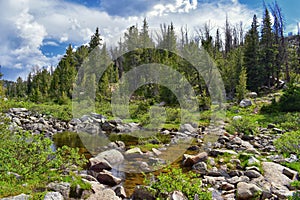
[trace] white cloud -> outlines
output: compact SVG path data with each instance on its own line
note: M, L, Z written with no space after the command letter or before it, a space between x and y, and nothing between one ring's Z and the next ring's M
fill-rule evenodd
M83 5L57 0L42 1L38 0L11 0L9 1L0 1L0 8L2 8L0 14L0 53L0 64L5 67L10 68L26 68L28 73L33 65L55 65L60 56L54 57L48 57L52 54L43 55L40 49L41 45L49 45L56 46L60 43L71 43L75 45L79 45L88 42L96 27L100 27L100 33L108 44L116 44L120 37L123 37L124 30L132 25L141 24L144 17L147 17L150 26L154 31L159 29L160 23L168 23L173 22L178 32L181 26L187 25L191 31L209 21L215 27L223 27L227 14L232 24L239 23L239 21L244 21L246 25L250 25L254 12L242 5L236 0L206 1L200 3L196 0L136 0L129 3L125 0L102 0L101 3L102 8L89 8Z

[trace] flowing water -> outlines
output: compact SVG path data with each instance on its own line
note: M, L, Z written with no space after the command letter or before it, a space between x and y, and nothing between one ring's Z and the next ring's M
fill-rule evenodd
M93 154L94 155L100 152L94 152L90 153L85 147L77 133L64 132L54 135L53 139L54 143L54 148L61 147L65 145L75 148L75 147L79 148L79 153L84 154L87 159L91 158ZM123 179L122 184L126 191L127 195L131 195L133 193L135 186L143 184L144 178L144 174L135 172L129 173L130 169L124 170L124 166L117 166L112 169L112 173L116 176ZM188 154L196 154L203 150L203 147L196 151L183 151L184 146L175 145L168 146L166 151L162 151L162 154L158 157L164 160L169 160L174 161L170 164L172 168L182 168L183 172L190 170L181 166L183 153ZM209 135L209 137L203 137L204 144L215 142L218 136L213 135ZM150 172L156 175L163 171L159 168L158 170Z

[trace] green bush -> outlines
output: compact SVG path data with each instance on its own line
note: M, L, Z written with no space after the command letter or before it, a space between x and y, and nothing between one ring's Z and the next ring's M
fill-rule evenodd
M153 182L150 181L150 177L145 179L145 184L149 185L151 190L155 190L157 199L166 199L166 195L167 195L175 190L180 191L190 199L194 199L195 194L198 194L200 200L205 200L212 199L211 193L209 192L203 192L201 188L201 181L199 177L194 173L190 171L189 173L183 173L181 169L179 168L174 168L168 167L165 173L161 173L157 176L155 181Z
M241 118L243 119L234 120L229 124L231 125L226 126L226 129L229 133L234 134L235 132L239 133L243 133L247 135L253 134L256 133L256 124L249 119L247 118Z
M86 164L87 160L82 156L78 154L78 149L71 148L64 146L55 151L50 147L54 144L49 138L45 138L42 134L37 135L33 135L29 132L19 131L9 132L7 121L1 116L0 119L0 181L0 197L14 195L24 192L27 193L31 193L39 188L43 188L49 182L59 180L64 176L69 174L73 170L80 170L80 167ZM73 167L77 166L76 169Z
M298 155L300 155L300 130L297 131L289 132L286 133L276 140L274 142L275 147L282 153L285 154L289 154L294 153Z

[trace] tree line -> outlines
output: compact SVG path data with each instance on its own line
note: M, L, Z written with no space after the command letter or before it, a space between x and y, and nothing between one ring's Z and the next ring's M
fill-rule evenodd
M299 42L290 43L284 35L284 21L283 14L278 4L274 2L271 6L265 6L261 23L254 14L250 29L245 32L243 23L232 25L227 17L223 28L219 28L212 34L213 29L208 22L195 31L195 35L191 37L186 27L181 28L180 34L176 34L174 24L161 24L159 32L154 35L150 33L147 22L145 18L140 29L137 25L129 27L116 47L108 49L102 40L98 27L92 36L88 45L83 45L74 50L70 43L65 54L55 69L41 69L35 68L28 76L26 81L19 77L16 82L5 82L5 92L8 97L25 99L35 102L53 101L59 103L66 103L71 99L74 85L79 80L83 84L90 84L91 77L76 77L81 66L95 48L98 48L100 57L108 66L102 77L95 77L94 80L98 80L95 98L99 101L109 101L114 88L124 73L137 66L149 63L161 63L172 67L184 75L191 84L200 100L209 95L206 84L201 76L191 65L188 61L178 56L182 54L191 56L200 49L205 49L219 69L225 86L227 97L231 99L235 98L240 100L244 97L247 90L259 92L263 89L282 86L279 79L285 79L288 83L295 74L299 74L300 59L299 34L295 40ZM176 103L176 98L168 88L153 84L149 84L137 90L134 95L152 98L172 104Z

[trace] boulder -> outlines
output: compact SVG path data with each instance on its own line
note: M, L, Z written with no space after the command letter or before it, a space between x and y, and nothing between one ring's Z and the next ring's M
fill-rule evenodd
M133 199L131 200L153 200L157 199L155 197L155 191L150 191L150 189L144 186L138 185L140 186L136 186L133 193L131 198Z
M28 112L28 109L24 108L11 108L10 107L9 112L17 114L24 112Z
M242 116L238 115L239 116L234 116L232 119L235 121L243 119L242 118Z
M227 154L233 155L237 155L237 152L233 151L234 150L220 149L215 149L211 150L208 154L211 156L216 157L219 155L222 155L226 153Z
M28 200L32 198L32 196L24 194L22 194L15 196L11 197L1 198L1 200Z
M121 152L115 149L110 149L112 150L109 150L99 153L95 158L99 160L103 160L103 159L105 160L111 165L122 163L124 161L124 157Z
M70 183L66 182L52 182L47 185L47 189L50 190L58 192L66 199L70 198L69 197L70 191L70 187L71 189Z
M249 99L243 99L239 104L239 106L244 108L247 107L251 106L252 105L252 101Z
M96 172L99 172L105 169L106 170L111 170L112 168L112 167L107 160L103 159L100 160L96 158L91 158L89 159L90 165L89 170L92 170Z
M254 170L246 170L244 174L246 174L244 175L250 178L250 179L255 178L257 178L261 176L261 175L258 171Z
M91 195L86 199L88 200L121 200L121 198L117 197L115 193L112 189L103 189L105 190L100 190Z
M209 155L205 152L202 152L196 155L192 155L184 154L183 166L190 167L199 162L206 161L208 156Z
M172 200L188 200L188 198L180 191L174 191L169 195L169 199Z
M195 128L190 124L184 124L180 126L179 132L183 132L181 133L187 132L192 133L197 132L197 129Z
M247 92L247 96L250 98L255 98L259 95L255 92L249 92L248 94Z
M242 182L239 182L237 185L237 199L240 200L256 199L260 199L259 198L262 192L262 190L254 184Z
M97 180L102 184L104 184L110 186L114 186L120 184L122 180L121 179L114 176L109 171L103 170L103 172L100 172L97 177Z
M125 190L123 186L119 186L114 189L116 195L121 198L123 199L127 197Z
M196 170L196 171L202 175L205 175L206 174L208 170L207 171L207 166L205 162L199 162L195 164L192 166L192 169Z
M44 200L64 200L64 197L58 192L47 192L45 196L44 195Z

